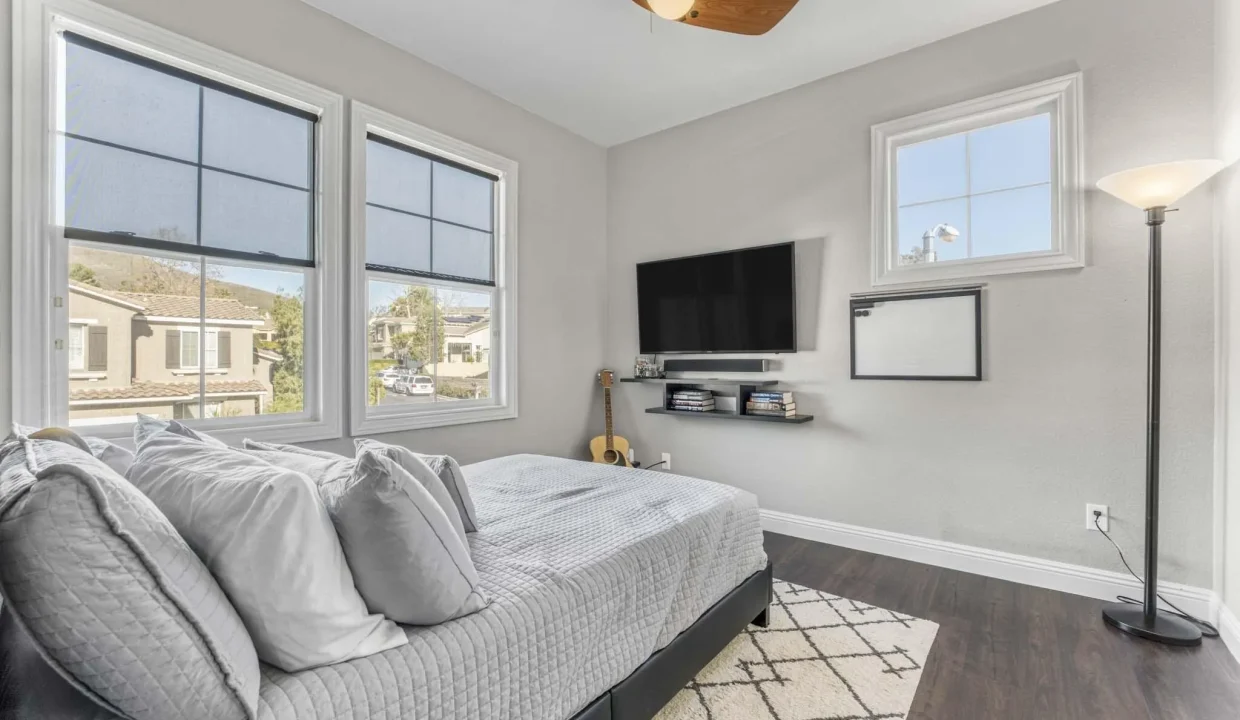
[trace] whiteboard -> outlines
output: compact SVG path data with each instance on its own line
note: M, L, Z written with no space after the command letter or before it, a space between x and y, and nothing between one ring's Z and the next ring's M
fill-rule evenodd
M902 295L859 297L851 300L852 378L857 379L943 380L982 380L981 288L966 290Z

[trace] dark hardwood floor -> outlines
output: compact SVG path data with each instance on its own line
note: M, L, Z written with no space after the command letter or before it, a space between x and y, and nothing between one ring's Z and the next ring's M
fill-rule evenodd
M777 578L936 622L940 627L908 719L913 720L1216 720L1240 720L1240 667L1220 640L1207 638L1199 649L1172 648L1134 639L1105 626L1100 616L1101 601L768 533L765 542Z

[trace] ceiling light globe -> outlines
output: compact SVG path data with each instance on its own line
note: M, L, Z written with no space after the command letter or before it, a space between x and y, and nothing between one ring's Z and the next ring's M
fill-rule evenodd
M656 14L663 18L670 20L679 20L685 17L693 7L695 0L647 0L650 9Z

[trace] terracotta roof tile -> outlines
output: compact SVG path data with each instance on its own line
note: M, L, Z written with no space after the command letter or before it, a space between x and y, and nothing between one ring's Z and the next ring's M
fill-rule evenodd
M156 317L166 317L198 319L200 310L200 299L196 296L184 296L126 292L110 290L70 283L71 287L106 296L125 302L143 306L145 315ZM229 298L208 298L206 302L207 319L258 321L265 320L264 316L256 309L246 306L237 300Z
M135 382L132 385L112 388L91 388L73 389L70 393L70 402L100 400L138 400L174 397L192 397L198 395L198 382L171 383ZM215 381L206 383L206 392L210 395L268 392L268 388L256 379L247 381Z

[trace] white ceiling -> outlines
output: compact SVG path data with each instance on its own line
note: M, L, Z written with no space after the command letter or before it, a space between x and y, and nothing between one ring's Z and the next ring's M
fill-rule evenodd
M630 0L304 0L310 4L601 145L615 145L736 106L1053 2L1049 0L803 0L782 23L764 37L737 36L663 21L653 17Z

